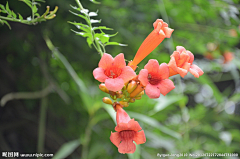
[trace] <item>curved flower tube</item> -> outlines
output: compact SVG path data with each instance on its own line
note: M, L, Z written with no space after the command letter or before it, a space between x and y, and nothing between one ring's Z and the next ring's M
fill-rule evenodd
M104 53L98 65L99 67L95 69L94 68L93 74L94 78L99 81L101 82L105 82L105 85L108 90L116 92L122 89L125 83L132 79L132 78L136 76L136 74L131 67L127 66L126 65L124 58L124 54L122 53L118 54L114 59L110 54Z
M170 38L172 33L174 30L170 28L168 28L168 24L162 21L164 20L160 19L157 19L153 24L154 29L147 37L143 42L139 48L133 60L128 65L132 67L135 71L137 65L149 54L166 38Z
M169 79L169 69L167 64L166 63L162 63L159 67L159 64L157 60L150 59L148 63L145 66L140 72L138 78L143 85L146 86L145 91L146 95L148 95L150 99L151 98L158 98L160 97L160 93L164 95L164 96L176 87L174 86L173 82Z

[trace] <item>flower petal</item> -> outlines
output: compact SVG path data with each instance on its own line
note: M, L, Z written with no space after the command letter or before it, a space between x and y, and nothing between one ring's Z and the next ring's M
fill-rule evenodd
M182 46L177 46L176 49L178 51L181 53L184 51L186 51L186 49Z
M191 65L191 66L189 70L190 73L194 75L194 77L199 78L199 76L203 75L204 72L200 69L202 68L200 68L196 65L195 64Z
M194 60L194 56L190 51L186 51L188 54L190 58L188 62L188 63L192 64Z
M132 130L137 132L142 129L138 122L133 119L131 119L128 123L128 130Z
M161 80L159 85L158 83L158 86L160 90L161 94L165 95L164 96L168 93L175 88L174 83L169 79L164 79L166 80Z
M119 133L120 132L116 132L112 133L111 131L111 134L110 139L113 144L117 147L118 147L121 141L121 137Z
M110 54L104 53L98 65L100 66L98 67L105 69L110 66L112 65L114 59L113 58Z
M155 73L153 72L157 73L159 70L155 68L159 68L159 64L157 60L151 59L150 59L146 65L145 64L144 69L147 69L149 73Z
M122 78L125 84L127 82L136 76L136 74L130 66L125 66L122 70L122 72L120 76L117 78Z
M123 122L119 123L121 122L118 122L116 128L115 126L115 131L120 132L126 130L128 130L128 123Z
M166 63L162 63L159 67L159 72L162 80L163 79L167 79L169 76L169 68L167 64Z
M183 79L187 74L188 72L189 71L182 68L178 67L177 67L177 71Z
M105 85L108 90L116 92L117 91L121 90L123 88L124 84L124 83L123 79L119 78L113 78L115 79L109 78L105 80Z
M167 38L170 38L172 33L172 32L175 30L167 27L164 27L163 30Z
M123 154L128 153L134 153L136 149L136 145L133 143L133 140L128 139L130 140L123 140L120 144L118 148L118 152Z
M154 85L148 84L147 85L145 89L146 96L147 94L149 98L159 98L160 96L160 91L158 87L156 86L158 85Z
M138 132L137 132L134 137L133 139L136 143L137 144L142 144L146 142L146 139L145 134L143 130L142 130Z
M125 54L121 53L119 54L114 58L113 62L114 66L117 66L119 68L124 68L126 65L125 58L124 60L124 55Z
M104 69L103 69L99 67L95 69L94 68L93 74L94 78L99 81L102 82L106 82L104 81L108 78L104 73Z
M139 73L138 78L143 85L146 86L148 83L148 70L146 69L142 69Z

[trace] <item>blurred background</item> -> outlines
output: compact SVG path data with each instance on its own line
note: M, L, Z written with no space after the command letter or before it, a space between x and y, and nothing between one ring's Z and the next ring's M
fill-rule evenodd
M39 7L38 13L43 14L48 4L52 11L55 6L60 7L54 19L31 26L9 21L12 28L11 30L5 25L0 25L0 97L1 101L0 114L0 152L36 153L52 153L57 158L86 158L90 159L105 158L135 159L144 158L159 158L157 154L169 154L190 153L194 154L213 153L240 153L240 82L239 78L240 60L240 23L239 16L240 0L158 0L154 1L144 0L99 0L102 4L95 4L87 0L82 1L83 7L94 12L98 11L98 16L94 19L101 19L101 24L95 24L115 29L106 31L109 34L119 33L110 40L129 45L124 47L118 46L107 46L105 50L113 56L123 52L127 60L132 60L142 42L153 29L152 23L157 19L163 19L174 31L170 39L166 39L148 56L140 63L137 72L142 69L149 59L157 59L159 63L164 62L168 63L171 55L177 46L183 46L195 55L195 63L206 73L196 80L190 73L183 79L179 75L171 77L175 84L175 89L165 96L161 95L159 99L149 99L145 94L142 99L131 104L125 109L131 117L138 121L146 134L147 143L137 146L137 150L133 155L119 154L117 149L111 142L109 138L115 127L113 109L102 102L102 97L109 96L98 89L99 82L93 78L92 72L98 65L100 56L94 48L89 48L85 38L76 35L70 29L78 30L67 21L85 22L82 19L70 13L70 5L77 6L75 1L48 0ZM10 9L26 18L31 14L31 10L22 1L8 0ZM47 46L44 38L46 34L56 48L58 58ZM12 92L20 94L21 99L12 99L11 93L8 97L9 101L3 101L4 96ZM78 75L74 80L69 73L70 66L65 67L68 61ZM224 158L240 158L238 157L220 157ZM7 0L0 3L6 5ZM198 157L207 159L213 157Z

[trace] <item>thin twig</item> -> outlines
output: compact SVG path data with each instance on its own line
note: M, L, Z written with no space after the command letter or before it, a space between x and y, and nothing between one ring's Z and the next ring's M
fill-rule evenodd
M47 87L40 91L30 92L23 92L9 93L3 96L0 102L1 106L4 106L8 101L16 99L33 99L42 98L46 96L50 93L52 92L53 86L54 85L49 84Z

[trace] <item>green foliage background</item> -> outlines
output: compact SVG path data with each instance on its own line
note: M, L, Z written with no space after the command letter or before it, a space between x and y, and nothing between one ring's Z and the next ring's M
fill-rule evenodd
M89 1L82 1L83 7L94 12L98 11L97 19L101 19L101 26L106 26L115 30L107 30L106 33L111 34L119 33L110 40L129 45L125 47L117 46L106 46L106 51L114 56L123 52L126 59L130 61L134 56L144 39L153 29L152 23L158 18L162 19L167 22L174 31L170 39L166 39L148 56L140 63L138 71L151 59L157 59L159 63L164 62L168 63L170 56L178 45L183 46L195 55L195 61L205 74L198 79L189 74L183 79L178 76L171 77L177 87L167 95L155 100L149 99L145 94L141 100L135 102L125 109L131 117L138 120L146 135L147 143L137 146L137 151L132 155L119 154L116 148L109 139L111 132L115 129L115 124L111 117L114 113L111 108L102 103L102 98L107 95L98 90L99 82L93 79L92 70L97 67L100 57L94 48L89 48L85 38L76 35L70 29L77 29L67 21L85 22L68 11L73 9L69 5L77 6L75 1L66 1L52 0L44 2L38 9L38 13L44 13L47 5L53 8L58 5L59 9L54 19L34 25L26 25L14 22L8 22L12 27L11 31L6 25L0 27L0 97L12 92L31 92L40 91L50 85L50 92L46 97L39 99L30 99L12 100L6 103L5 107L0 107L0 152L15 151L22 153L53 153L56 158L87 158L91 159L98 158L158 158L157 153L161 154L198 153L240 153L240 82L239 77L240 43L239 18L240 0L158 0L154 1L144 0L102 0L100 4L95 4ZM24 3L14 0L8 0L10 9L26 18L32 12ZM234 54L233 60L223 65L223 54L227 50ZM61 57L66 59L75 70L78 77L74 81L69 72L69 68ZM56 48L52 51L48 48L44 39L46 34ZM208 53L212 54L214 59L210 60L204 56ZM234 30L234 37L229 33ZM7 1L0 3L5 5Z

